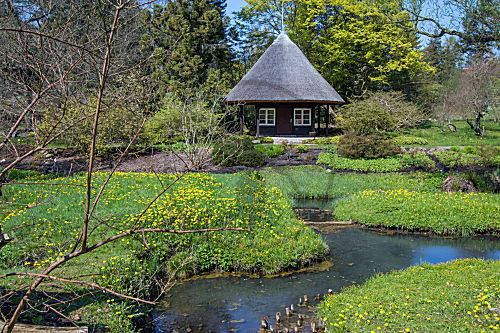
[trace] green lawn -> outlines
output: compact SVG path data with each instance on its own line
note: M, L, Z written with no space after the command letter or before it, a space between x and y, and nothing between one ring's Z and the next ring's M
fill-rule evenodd
M457 127L457 132L449 132L451 131L441 132L437 123L433 122L419 128L411 129L407 132L410 135L423 138L429 141L427 146L466 146L483 144L488 145L493 145L500 146L500 124L496 123L492 120L487 120L484 122L487 136L481 137L477 136L465 121L456 121L452 123Z
M350 287L325 299L319 306L319 316L325 321L328 332L490 332L499 331L500 315L497 310L500 300L500 261L486 261L478 259L465 259L437 265L424 264L388 274L374 276L360 286Z

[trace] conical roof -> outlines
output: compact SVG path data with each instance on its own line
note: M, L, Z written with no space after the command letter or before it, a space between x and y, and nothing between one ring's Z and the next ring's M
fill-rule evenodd
M341 104L346 103L334 89L321 75L308 60L298 47L285 33L281 33L250 70L230 92L224 100L227 104L262 102L312 102L328 104Z

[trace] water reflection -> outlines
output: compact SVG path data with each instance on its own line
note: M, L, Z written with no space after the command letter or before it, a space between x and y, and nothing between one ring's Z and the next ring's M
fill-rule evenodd
M339 231L322 235L330 248L333 266L323 272L304 272L276 278L255 278L229 277L210 279L201 279L185 282L173 288L164 302L163 307L158 309L156 315L156 332L167 332L180 327L184 331L188 326L195 332L235 332L258 332L261 317L280 311L284 314L284 308L292 304L297 304L298 298L305 294L311 296L319 293L323 294L330 288L336 291L353 284L362 282L374 274L403 268L423 262L438 263L460 258L475 257L500 260L500 241L496 238L481 237L454 239L432 238L421 236L402 235L390 236L352 228L344 228Z

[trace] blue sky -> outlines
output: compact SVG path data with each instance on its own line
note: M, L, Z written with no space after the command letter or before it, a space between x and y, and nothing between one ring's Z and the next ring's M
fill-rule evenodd
M227 7L226 8L226 14L227 14L231 17L233 16L231 12L238 11L243 7L246 5L246 1L242 0L226 0Z

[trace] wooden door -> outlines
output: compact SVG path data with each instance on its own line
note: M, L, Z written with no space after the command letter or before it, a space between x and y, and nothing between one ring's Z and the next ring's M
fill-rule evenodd
M277 107L276 112L276 130L277 134L285 135L289 135L292 134L293 126L293 110L291 107L287 106L281 106L281 105Z

